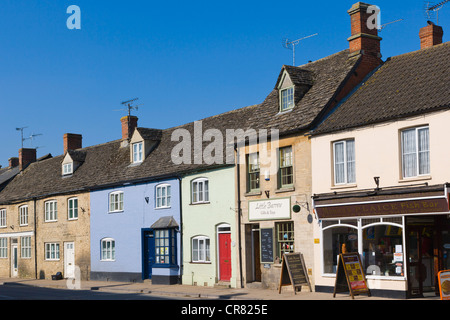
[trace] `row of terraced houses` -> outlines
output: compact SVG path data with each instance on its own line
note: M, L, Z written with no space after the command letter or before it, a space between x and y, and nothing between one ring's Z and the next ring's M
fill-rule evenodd
M357 2L349 11L351 26L347 49L301 66L282 66L274 87L263 102L169 129L141 128L135 115L123 117L117 127L119 139L94 146L82 146L82 134L66 133L62 139L63 154L56 156L48 155L37 158L35 149L20 149L18 157L9 158L9 167L0 169L0 277L49 279L59 272L66 278L113 281L142 281L149 279L156 284L185 284L197 286L214 286L278 288L283 253L302 252L313 291L333 292L339 254L346 251L360 253L369 287L373 295L411 297L433 294L437 291L436 275L441 270L450 269L450 212L449 208L450 148L447 139L450 116L450 44L443 42L443 28L430 22L418 32L418 50L382 60L378 30L368 26L368 4ZM260 250L263 229L273 245L273 251ZM230 132L243 133L223 142Z

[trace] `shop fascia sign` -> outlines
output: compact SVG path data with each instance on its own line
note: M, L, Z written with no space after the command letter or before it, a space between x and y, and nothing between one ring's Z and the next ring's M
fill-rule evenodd
M290 198L277 198L279 199L257 200L253 201L249 201L249 221L268 220L291 219Z
M356 216L390 215L399 214L433 213L449 212L449 205L448 198L440 196L438 197L433 197L417 199L401 199L367 202L351 203L337 204L317 205L314 207L319 218L349 217Z

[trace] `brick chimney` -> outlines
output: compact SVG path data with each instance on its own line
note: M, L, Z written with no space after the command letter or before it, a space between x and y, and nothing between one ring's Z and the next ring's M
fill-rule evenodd
M74 150L82 148L82 135L79 134L67 133L63 135L64 147L64 153L65 155L68 150Z
M138 118L135 116L125 116L121 118L122 130L122 140L127 140L131 139L132 133L133 135L134 130L137 126Z
M25 169L29 164L36 161L36 149L27 148L23 148L19 150L19 167L21 171Z
M348 38L350 50L350 57L361 53L362 57L362 61L371 71L381 63L381 56L380 43L382 38L378 36L378 30L376 26L372 27L368 25L368 20L373 21L373 12L367 12L371 5L363 2L356 2L348 12L351 18L351 37Z
M425 27L421 28L419 34L421 45L421 49L423 49L431 47L442 43L443 35L443 28L440 26L435 25L432 21L428 21L428 25Z
M11 157L9 160L9 167L10 169L13 168L17 167L19 164L19 158L15 157Z

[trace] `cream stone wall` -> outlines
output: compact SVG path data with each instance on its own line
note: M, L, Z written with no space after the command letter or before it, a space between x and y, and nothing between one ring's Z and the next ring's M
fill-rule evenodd
M247 171L245 155L256 151L253 147L248 147L238 150L241 156L240 165L240 195L242 211L241 231L244 283L252 282L251 267L248 257L252 255L251 244L246 239L249 235L249 225L259 224L259 228L274 228L274 234L276 231L275 224L279 222L294 221L294 251L303 253L310 280L313 284L314 265L313 252L313 227L314 221L311 204L311 169L310 142L307 136L300 135L280 139L277 146L273 146L269 143L267 157L274 155L273 159L278 162L278 158L272 152L278 153L278 148L292 145L293 155L294 183L292 188L278 189L277 171L272 171L269 182L265 180L265 173L269 168L270 164L263 164L263 158L260 159L260 192L252 193L247 193ZM291 210L291 219L281 220L248 221L248 211L249 201L275 199L290 198ZM277 258L274 264L261 264L261 280L263 288L278 288L281 271L281 260ZM297 202L301 207L301 212L295 213L292 208ZM274 240L274 250L277 244Z

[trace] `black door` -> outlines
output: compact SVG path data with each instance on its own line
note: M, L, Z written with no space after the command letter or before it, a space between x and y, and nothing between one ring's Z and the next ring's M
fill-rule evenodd
M155 262L155 242L154 237L153 230L145 230L147 231L143 231L143 279L151 279L152 275L152 267Z

